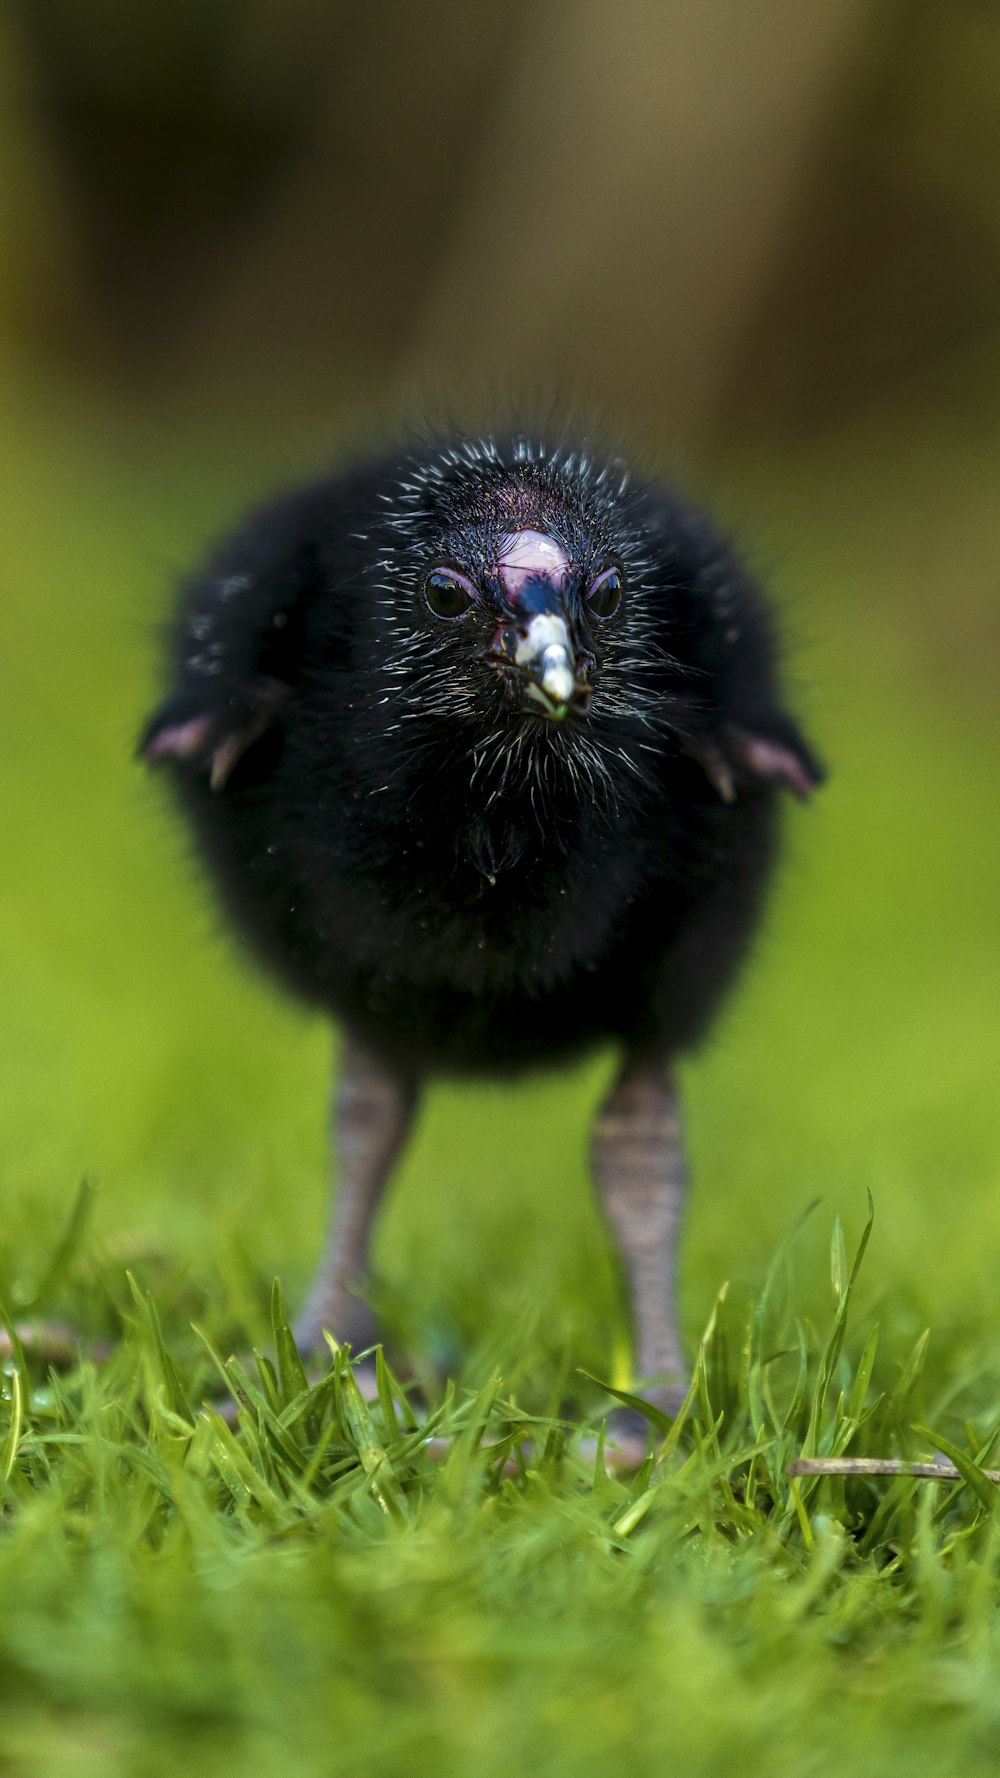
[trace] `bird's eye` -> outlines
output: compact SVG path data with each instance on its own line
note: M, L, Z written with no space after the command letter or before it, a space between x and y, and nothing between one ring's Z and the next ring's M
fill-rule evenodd
M436 616L447 619L463 617L475 601L475 591L471 584L462 576L452 571L437 569L428 574L424 583L424 596L430 609Z
M613 567L604 571L591 586L587 595L587 603L590 610L597 618L606 619L613 615L620 603L623 591L623 577L620 569Z

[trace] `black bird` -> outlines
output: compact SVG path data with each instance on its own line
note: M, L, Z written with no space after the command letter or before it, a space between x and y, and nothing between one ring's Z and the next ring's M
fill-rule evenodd
M168 765L184 812L236 925L293 990L333 1012L348 1036L338 1103L339 1179L329 1238L297 1332L302 1346L315 1349L325 1328L358 1350L376 1337L364 1290L369 1234L384 1182L406 1136L422 1081L437 1074L505 1075L561 1063L610 1040L621 1048L621 1071L593 1131L595 1186L620 1250L634 1321L634 1373L660 1407L675 1408L685 1369L674 1309L674 1258L685 1182L670 1064L702 1037L749 945L776 855L779 790L806 797L822 776L814 755L779 700L771 623L760 591L711 522L667 487L635 481L620 460L521 437L432 442L282 496L250 515L186 588L171 644L172 691L144 733L145 758Z

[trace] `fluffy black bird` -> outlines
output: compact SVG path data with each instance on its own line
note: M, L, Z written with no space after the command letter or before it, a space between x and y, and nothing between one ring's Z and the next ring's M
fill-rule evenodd
M670 1064L700 1039L747 950L776 854L779 791L806 797L821 775L814 755L779 700L771 626L761 593L709 520L667 488L634 481L621 461L521 437L429 443L285 495L250 515L186 589L171 646L172 690L143 737L146 759L169 766L183 810L233 919L258 952L298 993L332 1011L348 1035L338 1103L339 1185L323 1263L297 1329L304 1347L317 1347L323 1329L363 1347L376 1333L363 1293L369 1237L377 1203L425 1078L436 1074L501 1075L563 1062L609 1039L622 1050L621 1074L596 1122L592 1158L597 1189L621 1253L634 1319L635 1371L654 1401L670 1409L685 1371L674 1311L674 1254L685 1182Z

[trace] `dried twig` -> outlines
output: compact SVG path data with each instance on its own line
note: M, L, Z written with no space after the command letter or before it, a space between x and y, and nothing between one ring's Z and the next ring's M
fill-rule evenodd
M961 1472L951 1463L944 1460L937 1462L920 1462L875 1458L799 1458L786 1465L786 1474L790 1476L898 1476L950 1481L963 1480ZM1000 1484L1000 1470L983 1469L978 1472L983 1478L995 1484Z

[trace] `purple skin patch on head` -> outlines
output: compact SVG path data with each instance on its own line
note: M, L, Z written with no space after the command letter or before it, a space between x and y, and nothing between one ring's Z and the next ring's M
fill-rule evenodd
M555 538L533 529L525 529L503 537L497 563L499 575L508 598L516 606L518 597L526 582L543 578L551 582L555 589L561 590L570 569L569 560L563 547Z

